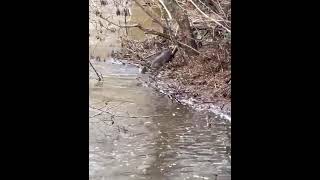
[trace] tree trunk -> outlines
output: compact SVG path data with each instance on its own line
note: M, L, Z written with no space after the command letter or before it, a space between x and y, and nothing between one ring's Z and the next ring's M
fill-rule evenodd
M164 2L164 3L174 19L175 19L179 26L180 32L182 33L179 33L181 39L179 40L186 44L194 48L195 49L197 49L197 46L195 40L193 36L192 29L191 29L189 20L187 15L179 6L176 2L175 0L163 0ZM193 54L195 52L191 51L186 52L189 54Z

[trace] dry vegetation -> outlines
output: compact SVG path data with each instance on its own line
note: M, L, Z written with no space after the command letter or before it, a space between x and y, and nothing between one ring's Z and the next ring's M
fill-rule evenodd
M218 100L230 102L231 98L231 0L171 0L131 0L136 3L157 23L164 28L162 32L144 27L140 24L126 24L122 25L109 21L109 19L96 12L100 19L107 21L110 25L117 26L121 28L127 27L128 28L136 27L145 32L146 36L144 41L129 40L125 36L121 38L122 46L122 50L114 54L114 58L125 59L140 65L146 65L150 60L150 55L159 52L163 49L170 47L177 46L179 50L172 61L163 67L160 71L161 77L154 78L170 83L173 88L182 90L188 94L188 95L206 102L213 102ZM187 18L191 34L186 34L187 30L179 28L184 23L185 19L176 17L171 14L176 14L176 9L172 8L170 2L175 2L179 11L180 9ZM151 6L156 6L161 8L161 16L157 15L152 10Z

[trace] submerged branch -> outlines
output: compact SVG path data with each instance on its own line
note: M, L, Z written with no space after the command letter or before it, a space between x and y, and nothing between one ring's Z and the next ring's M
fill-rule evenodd
M102 109L106 107L106 106L100 108L96 108L91 106L88 107L99 111L100 112L96 114L89 117L90 118L91 118L95 117L104 113L111 115L113 117L131 118L145 118L160 117L169 117L172 115L160 115L162 114L157 115L153 115L137 116L130 116L128 113L128 116L120 115L115 115L108 111L110 109L104 110Z
M93 69L98 77L98 80L101 81L102 79L95 68L92 64L89 58L89 63L90 65Z

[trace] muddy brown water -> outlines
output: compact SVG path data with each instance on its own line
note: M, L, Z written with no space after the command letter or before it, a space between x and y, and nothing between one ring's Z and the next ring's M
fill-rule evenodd
M167 97L140 83L137 79L141 75L135 66L121 63L110 58L109 53L113 50L119 48L118 31L107 35L104 42L90 41L90 52L96 56L100 56L106 60L99 62L92 60L93 64L103 76L103 82L98 82L93 70L89 68L89 116L89 180L125 180L129 179L136 180L144 179L161 180L206 179L231 179L231 157L230 153L231 127L230 122L220 118L220 116L210 114L210 124L207 119L208 115L204 112L198 112L172 101Z

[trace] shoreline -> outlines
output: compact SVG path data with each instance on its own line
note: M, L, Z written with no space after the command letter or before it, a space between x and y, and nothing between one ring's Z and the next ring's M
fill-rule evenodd
M152 74L148 73L144 74L139 74L137 80L144 84L147 87L149 87L163 94L168 96L170 99L175 101L183 105L189 106L191 108L197 111L205 111L213 113L223 119L225 119L231 122L231 101L218 99L211 101L204 101L204 97L196 98L192 97L186 93L180 91L186 91L186 89L178 89L171 84L176 83L174 80L160 77L167 71L161 71L159 75L156 77ZM134 63L127 60L123 60L115 58L113 58L113 61L117 61L121 63L130 64L135 66L140 69L144 67L140 64Z

